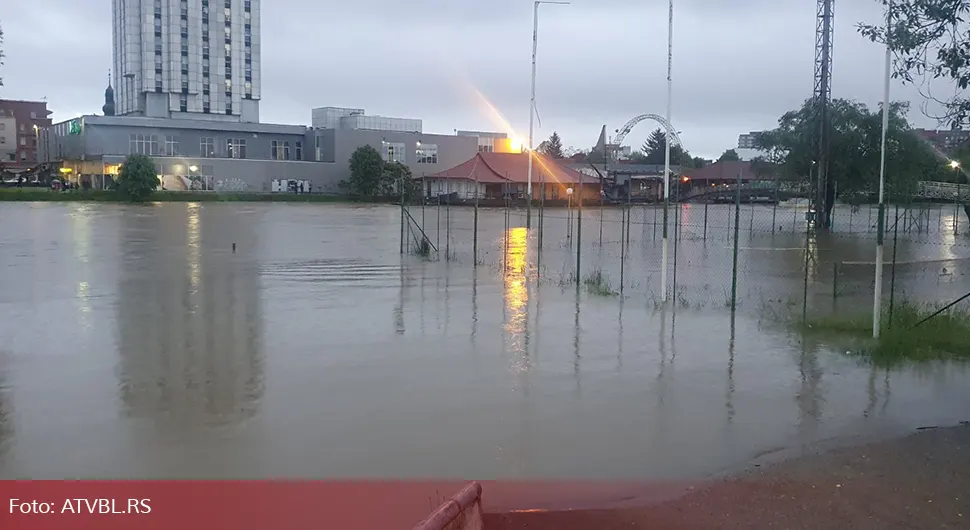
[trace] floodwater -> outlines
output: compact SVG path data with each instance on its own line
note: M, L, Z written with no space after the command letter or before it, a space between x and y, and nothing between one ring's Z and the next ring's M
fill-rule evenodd
M939 364L881 372L821 345L802 343L763 314L773 308L800 305L807 247L811 309L866 308L875 236L865 210L839 212L835 235L807 238L798 208L743 207L735 223L733 207L704 205L685 206L674 215L681 222L671 250L670 303L660 305L660 232L653 223L657 209L636 207L631 212L631 244L626 248L619 209L602 211L595 207L584 210L579 278L600 272L599 290L574 286L578 228L567 238L567 210L544 210L542 253L521 212L480 211L478 268L472 255L473 209L411 207L410 214L438 250L429 258L400 253L401 220L399 207L278 204L163 204L136 206L49 203L0 205L0 478L535 478L696 479L736 467L762 455L835 438L884 436L923 425L951 424L968 419L970 371L962 365ZM953 208L918 213L886 245L898 255L897 294L944 301L967 286L970 226L954 224ZM735 224L738 234L738 313L729 313Z

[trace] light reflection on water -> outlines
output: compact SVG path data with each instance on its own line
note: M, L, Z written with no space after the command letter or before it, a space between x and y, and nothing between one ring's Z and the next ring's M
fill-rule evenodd
M742 311L732 316L721 307L674 304L656 311L649 297L632 289L629 297L594 296L581 287L534 281L527 274L534 257L529 233L514 220L507 232L501 212L482 210L483 252L501 260L476 267L461 261L431 261L399 253L395 208L291 205L169 204L140 206L5 205L6 222L26 230L0 232L0 262L0 337L0 477L205 477L437 477L650 478L706 476L765 452L837 436L880 435L918 426L965 420L969 378L966 367L941 364L889 372L875 370L816 344L802 343ZM746 261L770 260L774 272L764 282L788 282L800 292L802 275L786 276L804 253L749 250ZM680 273L679 282L711 281L697 270L708 256L725 257L722 240L701 249L684 243L679 258L694 264ZM576 247L556 247L557 233L550 227L545 263L574 264ZM636 262L653 251L645 247L628 258L630 275L649 276ZM453 226L451 246L462 257L465 231ZM816 251L823 257L844 243L819 238ZM607 263L614 258L602 247L590 256ZM789 238L778 236L775 247L797 247ZM650 232L634 227L633 234L652 242ZM745 247L766 249L770 242L749 241ZM607 226L603 240L619 239ZM583 232L598 241L597 229Z

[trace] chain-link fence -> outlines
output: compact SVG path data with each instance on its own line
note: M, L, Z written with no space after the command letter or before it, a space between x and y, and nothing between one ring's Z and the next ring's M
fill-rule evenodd
M875 276L875 252L879 216L877 205L836 204L831 213L831 230L815 230L810 202L804 199L777 201L771 194L725 197L678 202L676 196L666 209L667 245L666 298L663 289L663 250L665 207L661 204L608 204L593 202L565 207L534 207L529 230L525 207L437 203L405 206L405 252L460 265L486 267L502 273L512 269L533 281L578 286L592 295L641 297L658 306L665 300L682 308L735 310L755 313L782 312L800 316L815 312L872 311ZM943 305L970 291L970 224L962 202L925 202L917 195L893 198L885 210L884 307L901 300Z

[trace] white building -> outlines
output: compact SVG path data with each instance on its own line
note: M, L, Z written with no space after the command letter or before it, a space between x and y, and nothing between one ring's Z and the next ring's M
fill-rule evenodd
M258 122L261 91L259 0L113 0L113 47L117 113L162 118L200 119L217 121Z
M367 116L364 109L334 107L322 107L312 109L311 116L311 124L314 129L355 130L401 132L416 133L423 133L423 121L419 119L398 118L379 116Z

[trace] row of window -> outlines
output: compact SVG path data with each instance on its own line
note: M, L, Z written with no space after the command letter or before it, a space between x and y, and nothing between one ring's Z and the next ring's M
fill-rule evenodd
M415 161L419 164L438 164L438 146L435 144L430 144L418 143L415 155ZM403 143L383 142L383 152L384 160L390 162L399 162L403 164L407 163L405 154L407 146Z
M19 145L24 147L28 146L28 138L25 136L21 136L19 139ZM0 136L0 144L6 144L7 136ZM31 147L35 147L35 142L33 139L30 143Z
M167 135L162 142L157 135L147 134L131 134L129 138L129 153L156 156L180 156L188 154L180 152L180 145L178 140L175 136ZM243 138L226 138L224 151L219 151L214 137L201 137L200 142L200 157L213 158L223 157L241 159L247 158L247 140ZM293 151L289 141L282 141L272 140L271 145L271 157L275 160L303 160L303 148L302 141L293 141Z
M129 154L137 154L167 156L180 156L187 153L180 152L179 140L174 136L166 135L162 143L157 135L145 134L131 134L129 138ZM243 138L226 138L225 151L219 151L214 137L201 137L200 142L200 156L210 158L226 157L231 158L246 159L247 140ZM272 160L303 160L303 141L294 141L291 149L291 142L283 140L271 140L270 145L270 155ZM383 156L386 161L406 163L406 143L383 142ZM434 144L418 144L415 161L419 164L438 164L438 146Z
M180 11L180 36L181 40L180 44L181 50L180 64L181 82L181 93L179 97L180 112L188 112L188 73L189 69L188 60L188 0L181 0Z
M17 155L14 151L7 154L7 161L12 162L17 162ZM28 155L27 151L20 151L20 161L27 161Z

